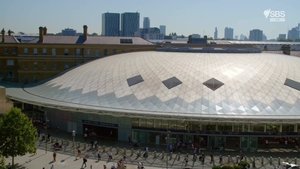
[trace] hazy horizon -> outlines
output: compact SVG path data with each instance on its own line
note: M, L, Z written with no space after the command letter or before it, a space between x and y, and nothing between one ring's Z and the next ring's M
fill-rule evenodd
M156 0L146 1L136 0L124 1L112 0L108 1L102 0L91 0L87 1L79 0L54 0L50 1L28 0L21 1L17 0L2 0L2 4L0 7L0 28L6 30L10 29L15 32L38 33L38 26L46 26L49 33L59 33L63 29L68 28L72 28L82 33L82 25L88 25L88 33L94 33L101 34L101 17L102 13L109 12L123 13L124 12L140 12L140 27L142 27L143 17L149 17L151 27L159 27L159 25L166 25L167 33L175 32L179 35L200 34L201 36L206 35L213 37L215 27L218 27L219 38L223 38L225 26L234 28L234 36L242 34L248 36L251 29L262 29L269 39L275 38L282 33L287 34L287 31L300 23L300 16L297 8L300 6L300 1L296 0L263 0L265 1L255 0L250 1L242 0L190 0L186 1L182 0L162 1ZM266 9L285 11L285 22L271 22L263 15Z

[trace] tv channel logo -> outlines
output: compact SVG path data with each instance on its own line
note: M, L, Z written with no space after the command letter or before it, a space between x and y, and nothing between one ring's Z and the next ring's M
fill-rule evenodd
M277 10L266 9L263 13L267 20L268 18L270 22L285 22L286 12L282 10L283 11Z

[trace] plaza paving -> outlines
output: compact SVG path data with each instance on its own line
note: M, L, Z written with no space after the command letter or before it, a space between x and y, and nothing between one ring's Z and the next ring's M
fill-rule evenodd
M47 141L40 139L37 143L38 150L36 154L28 154L24 156L19 156L15 158L15 163L19 164L19 168L38 169L45 167L45 169L55 168L56 169L62 168L67 169L81 169L83 161L82 157L88 157L86 169L95 168L100 169L104 168L104 164L109 169L113 166L117 167L117 162L125 157L125 164L127 169L136 169L139 162L143 162L145 169L164 168L172 168L176 169L183 168L200 168L210 169L214 165L226 164L231 163L236 163L241 160L240 153L238 152L228 152L230 151L220 152L215 151L213 152L204 150L199 154L193 157L193 152L189 150L178 152L171 154L165 152L165 147L149 147L148 157L144 157L145 147L134 147L130 146L126 143L121 143L101 142L97 147L92 147L90 143L86 143L82 139L78 138L74 145L69 133L61 133L53 130L50 135L53 135L51 140ZM249 162L252 168L270 169L277 168L283 161L298 164L300 160L299 152L294 149L269 149L259 150L255 153L245 154L243 160ZM57 152L56 162L53 162L53 144L56 142L63 146ZM80 158L75 160L77 149L81 150ZM98 162L97 155L98 151L101 156L101 160ZM203 162L199 158L202 153L205 157ZM9 158L5 160L7 164L12 160ZM114 158L109 162L109 154ZM211 163L211 159L210 155L213 155L213 160ZM220 155L222 158L222 162L220 162Z

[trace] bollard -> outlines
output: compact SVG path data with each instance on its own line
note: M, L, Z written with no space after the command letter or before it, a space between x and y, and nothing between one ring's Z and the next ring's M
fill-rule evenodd
M158 157L157 156L156 151L153 152L153 157L154 159Z
M294 163L297 164L297 158L295 156L294 161Z
M236 164L240 163L239 162L239 156L237 154L236 159Z
M264 163L264 157L261 157L261 164L263 167Z
M227 163L230 163L230 155L228 155L227 160L228 158Z
M117 146L115 155L118 155L119 151L119 148Z
M164 159L164 150L162 153L162 158L160 159Z
M279 167L281 163L279 162L281 161L279 156L278 158L278 165Z
M172 160L172 152L168 155L170 155L169 160Z
M134 151L132 147L130 156L133 156Z
M272 155L269 159L269 162L271 166L272 164Z
M177 161L180 161L180 153L178 153L177 157Z
M254 156L253 158L252 165L253 168L256 168L256 162L255 164L256 160Z

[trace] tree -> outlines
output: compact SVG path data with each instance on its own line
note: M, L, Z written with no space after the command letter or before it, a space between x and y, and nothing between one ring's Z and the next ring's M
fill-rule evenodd
M36 130L29 118L24 114L23 114L19 108L12 108L9 112L0 117L0 154L1 154L7 158L7 157L11 156L12 158L12 166L14 166L14 157L18 156L19 155L24 155L27 153L33 153L37 150L35 144L37 139L36 136L37 131Z

